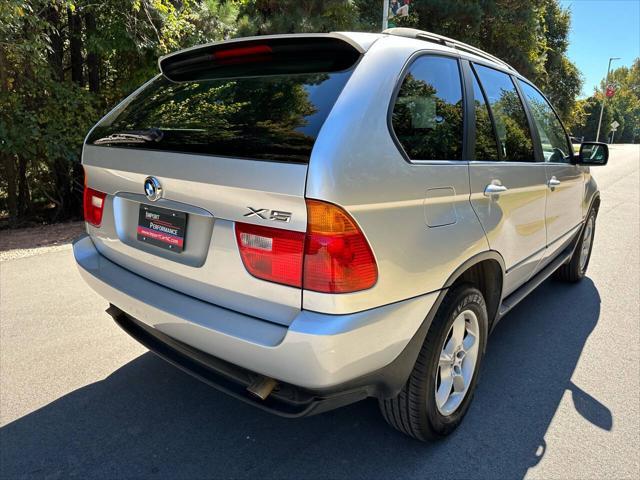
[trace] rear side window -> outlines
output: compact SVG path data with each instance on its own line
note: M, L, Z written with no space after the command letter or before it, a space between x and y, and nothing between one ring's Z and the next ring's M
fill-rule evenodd
M527 83L520 80L520 85L523 93L527 100L540 137L543 154L546 162L568 162L570 157L571 147L561 123L550 105L547 101L537 90Z
M349 78L359 57L358 52L335 39L306 41L300 40L293 44L254 45L224 50L186 52L162 61L164 75L157 77L120 112L95 128L87 142L97 145L157 150L304 163L308 163L314 143L323 124Z
M460 160L462 156L463 134L463 109L461 80L458 61L452 58L433 56L424 56L419 58L411 65L399 91L392 113L392 125L395 135L411 160Z
M518 162L535 162L535 157L532 139L526 115L521 101L514 84L510 76L495 69L474 64L476 72L486 95L494 121L502 160Z

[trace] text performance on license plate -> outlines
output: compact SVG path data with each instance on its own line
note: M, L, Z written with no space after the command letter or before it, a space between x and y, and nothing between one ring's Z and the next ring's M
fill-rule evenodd
M137 229L137 240L173 251L178 252L182 252L184 248L184 239L187 216L186 213L148 205L140 205L139 214L139 219Z

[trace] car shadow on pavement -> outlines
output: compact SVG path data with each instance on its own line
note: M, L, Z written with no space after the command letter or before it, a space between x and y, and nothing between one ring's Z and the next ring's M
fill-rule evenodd
M613 421L609 410L570 380L586 341L598 322L601 300L593 283L588 279L574 286L548 280L500 323L491 337L474 403L460 429L447 439L435 443L421 444L390 429L379 416L375 401L369 400L318 416L294 420L274 416L233 399L197 381L147 352L111 374L108 378L72 392L0 429L0 472L2 477L159 478L249 477L272 478L418 478L456 477L471 478L521 477L546 454L545 433L565 393L569 394L577 411L596 428L611 430Z

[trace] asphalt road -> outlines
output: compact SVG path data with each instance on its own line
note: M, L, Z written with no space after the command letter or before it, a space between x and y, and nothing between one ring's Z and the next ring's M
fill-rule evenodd
M118 328L104 312L107 304L84 285L76 271L70 249L0 262L0 477L5 478L201 478L206 477L297 478L602 478L640 478L640 329L639 146L613 147L609 167L593 170L603 193L589 278L575 286L549 280L506 317L491 337L476 398L461 428L444 442L420 444L387 427L372 400L315 417L296 420L281 419L238 402L202 384L147 352Z

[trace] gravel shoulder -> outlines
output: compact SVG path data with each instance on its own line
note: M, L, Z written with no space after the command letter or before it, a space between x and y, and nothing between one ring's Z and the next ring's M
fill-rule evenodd
M71 242L85 231L84 222L80 221L76 222L70 222L9 230L0 230L0 262L20 258L61 250L69 249Z

